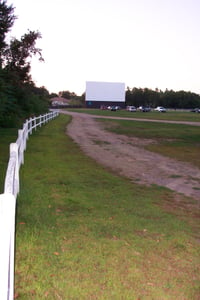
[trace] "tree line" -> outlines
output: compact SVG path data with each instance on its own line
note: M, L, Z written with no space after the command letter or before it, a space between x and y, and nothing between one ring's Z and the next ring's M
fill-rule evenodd
M131 89L128 86L125 92L125 102L127 106L130 105L138 107L141 106L145 106L154 108L158 106L163 106L167 108L178 109L189 109L193 108L200 107L200 95L192 92L167 90L163 91L158 89L153 90L148 88L137 88L135 87ZM58 94L51 94L50 97L59 96L71 100L71 104L78 104L83 107L85 106L85 92L81 96L77 96L76 93L68 91L63 91Z
M197 94L192 92L181 91L165 90L164 92L158 89L154 90L153 90L146 88L137 88L135 87L131 89L128 87L126 91L126 105L132 105L138 107L143 105L144 106L148 106L152 107L163 106L168 108L177 109L186 108L184 109L189 109L197 107L200 107L200 95Z
M7 42L6 38L16 19L13 6L7 4L6 0L2 1L0 0L0 127L18 127L22 122L25 119L32 115L44 113L48 110L48 103L49 93L44 87L40 88L36 87L30 76L31 62L31 58L36 55L40 61L44 61L40 49L36 47L36 41L42 37L39 31L29 31L23 35L20 39L14 38Z

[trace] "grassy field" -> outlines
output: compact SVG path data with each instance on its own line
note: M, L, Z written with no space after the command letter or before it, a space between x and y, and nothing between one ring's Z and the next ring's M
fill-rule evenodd
M70 111L76 111L80 113L86 113L95 115L108 116L128 117L129 118L154 119L161 120L182 121L200 122L200 114L196 113L193 113L189 111L184 111L186 112L180 111L170 110L165 113L160 113L156 111L153 111L146 113L138 111L136 112L129 112L125 110L113 111L108 110L92 109L67 109Z
M108 300L169 299L199 299L200 291L200 274L199 261L200 257L199 242L199 221L197 210L192 208L192 199L182 197L176 205L174 194L167 189L155 186L148 188L131 183L128 179L120 177L104 168L83 154L78 147L65 133L66 124L70 121L69 116L62 115L33 134L29 140L25 158L25 164L20 171L21 191L17 201L16 234L15 299L71 299L75 300L88 299ZM3 144L6 150L6 139Z

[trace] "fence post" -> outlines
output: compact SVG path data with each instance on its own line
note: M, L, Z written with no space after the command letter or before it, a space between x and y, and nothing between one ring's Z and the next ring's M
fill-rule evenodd
M29 120L25 120L27 121L25 122L22 130L23 130L23 135L26 140L29 138Z
M34 122L35 132L36 130L37 124L37 120L35 116L34 118Z
M32 118L29 119L30 129L30 134L32 134Z
M19 172L18 153L18 147L17 143L11 143L10 146L10 158L8 164L5 181L4 188L4 192L6 193L10 193L16 196L18 192L19 188Z
M19 165L24 164L24 151L26 148L26 140L23 140L26 138L26 134L23 134L23 130L18 130L18 140L19 146L18 144L19 148L18 150L19 160Z
M9 194L1 194L0 197L0 235L1 239L0 248L0 277L1 289L0 293L1 300L13 300L14 292L14 253L15 221L15 211L16 199L13 194L7 193Z

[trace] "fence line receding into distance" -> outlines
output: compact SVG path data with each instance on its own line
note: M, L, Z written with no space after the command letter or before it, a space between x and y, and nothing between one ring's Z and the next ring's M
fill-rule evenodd
M4 193L0 195L0 237L1 241L0 248L0 300L14 300L14 255L15 233L15 213L16 201L20 186L19 173L20 167L24 162L24 152L26 148L27 141L33 130L35 130L48 122L58 116L59 113L56 111L52 111L52 112L42 115L28 119L23 125L22 129L18 130L18 137L15 143L10 143L10 153L6 175L4 185Z

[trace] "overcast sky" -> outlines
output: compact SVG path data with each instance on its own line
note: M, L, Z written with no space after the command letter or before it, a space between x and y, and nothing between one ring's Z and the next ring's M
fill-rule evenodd
M162 90L169 89L190 91L200 94L200 0L55 0L8 0L7 2L15 7L15 13L18 18L14 25L11 35L20 38L28 29L42 32L42 39L38 41L37 45L42 51L46 63L41 63L34 59L32 63L32 77L38 87L44 86L51 92L57 92L67 90L80 95L85 91L85 81L100 81L125 82L126 87L149 88L153 89L158 88Z

